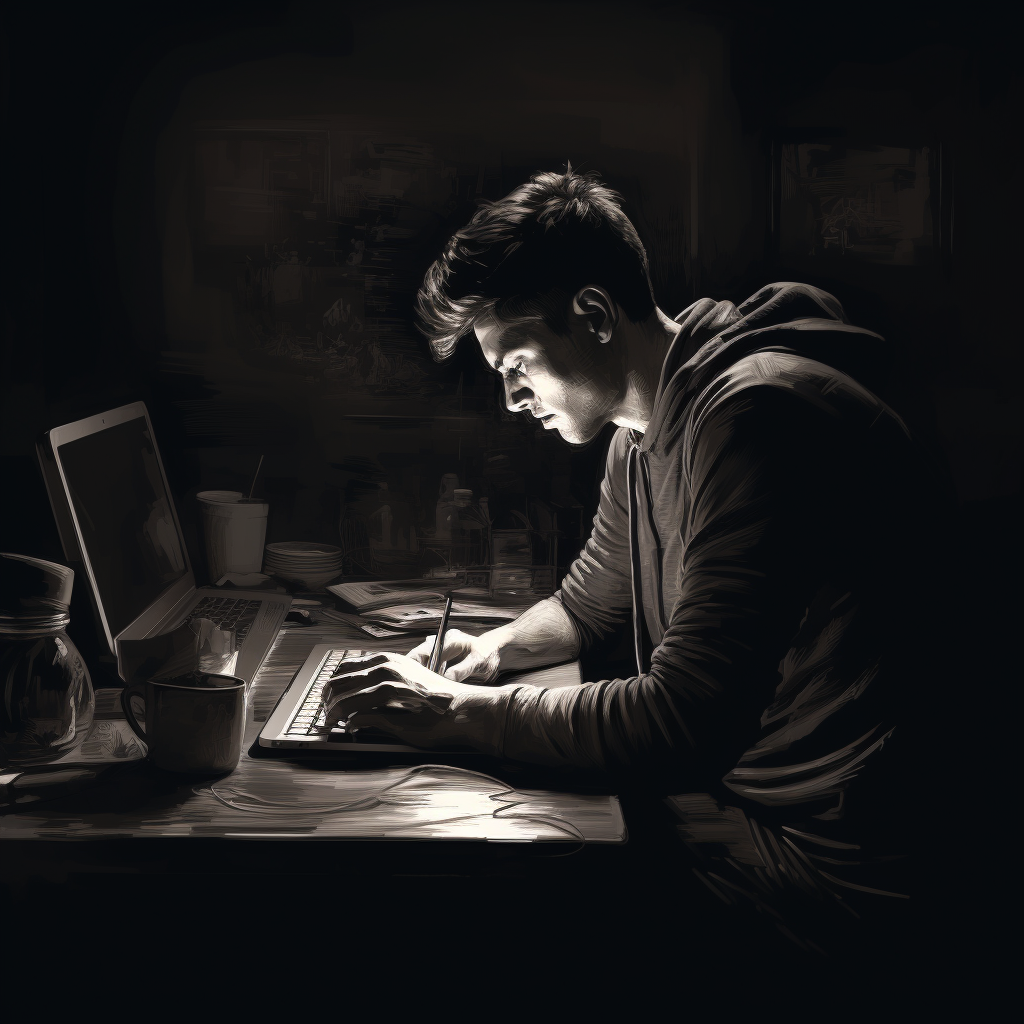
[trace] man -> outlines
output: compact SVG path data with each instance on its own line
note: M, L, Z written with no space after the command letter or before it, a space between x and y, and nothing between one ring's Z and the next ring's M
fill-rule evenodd
M673 320L654 304L643 246L612 192L587 175L540 173L503 200L481 208L430 269L417 299L420 317L437 359L450 355L460 337L472 331L488 364L504 378L506 402L574 444L588 443L609 423L616 424L591 537L553 598L541 601L512 623L474 638L452 629L441 657L450 664L445 679L425 669L430 642L408 656L378 656L328 687L331 717L377 728L424 747L462 745L518 762L589 772L672 794L684 838L731 866L706 876L727 899L734 890L761 902L777 883L838 900L845 889L876 889L843 874L869 837L885 836L886 853L898 845L903 809L897 767L906 761L906 706L913 698L921 590L923 461L900 418L875 394L887 366L881 337L850 325L834 297L800 284L771 284L740 305L701 299ZM501 673L565 661L632 619L638 674L555 690L495 685Z

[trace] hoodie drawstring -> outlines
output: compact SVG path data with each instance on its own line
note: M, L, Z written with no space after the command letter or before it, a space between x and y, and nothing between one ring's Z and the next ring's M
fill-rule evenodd
M630 445L627 461L627 488L629 493L628 514L628 521L630 540L630 562L633 608L633 617L635 652L638 675L644 673L642 633L640 617L643 608L642 597L641 570L638 531L637 472L639 447L635 442Z

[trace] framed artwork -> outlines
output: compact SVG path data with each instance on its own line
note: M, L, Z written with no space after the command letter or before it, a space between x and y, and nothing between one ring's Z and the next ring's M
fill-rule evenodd
M951 247L952 199L950 167L941 145L910 144L897 146L849 139L823 132L808 133L774 140L772 147L771 172L770 232L775 256L784 267L835 272L845 265L900 267L937 267Z

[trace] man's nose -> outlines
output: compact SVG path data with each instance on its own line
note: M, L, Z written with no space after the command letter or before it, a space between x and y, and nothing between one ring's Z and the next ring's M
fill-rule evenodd
M531 389L527 387L519 387L514 389L507 383L505 384L506 400L506 405L509 412L521 412L526 411L527 407L533 400L535 396Z

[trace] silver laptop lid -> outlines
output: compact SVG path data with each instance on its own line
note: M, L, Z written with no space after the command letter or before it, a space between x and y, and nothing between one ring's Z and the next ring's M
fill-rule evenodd
M47 439L64 494L50 493L51 502L64 504L65 527L70 526L73 538L61 531L67 557L80 561L87 574L110 651L115 654L118 636L144 636L157 621L195 587L193 574L146 406L141 401L50 430ZM72 541L79 551L69 550Z

